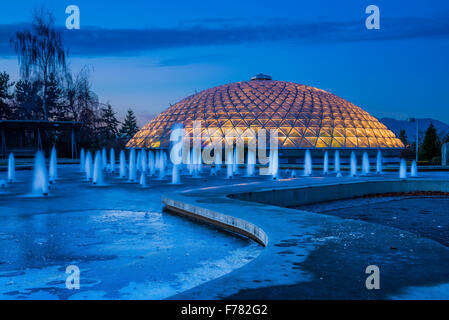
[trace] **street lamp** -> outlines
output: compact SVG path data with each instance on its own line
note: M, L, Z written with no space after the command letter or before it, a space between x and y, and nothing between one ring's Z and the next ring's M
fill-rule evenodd
M410 118L406 121L411 122L415 122L416 124L416 161L418 164L418 159L419 143L419 138L418 123L418 119L416 118Z

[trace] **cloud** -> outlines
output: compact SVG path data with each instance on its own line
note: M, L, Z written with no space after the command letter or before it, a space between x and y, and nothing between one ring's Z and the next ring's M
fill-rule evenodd
M420 38L449 37L449 15L443 15L439 17L427 18L382 18L381 23L381 30L366 30L364 20L356 21L302 22L276 19L251 21L245 22L239 19L217 19L202 21L189 21L173 28L129 29L106 29L95 27L85 27L80 30L71 30L61 29L71 54L77 56L117 56L136 55L155 50L192 47L233 45L251 43L267 43L284 41L303 43L320 43L358 41L379 41ZM0 55L5 56L14 54L9 45L9 39L16 31L24 28L23 24L0 25ZM188 63L187 61L168 61L161 62L161 64Z

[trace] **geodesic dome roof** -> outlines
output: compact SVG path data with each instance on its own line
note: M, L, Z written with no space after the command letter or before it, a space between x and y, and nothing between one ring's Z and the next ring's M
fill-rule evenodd
M278 129L278 144L280 149L327 148L404 148L403 143L387 127L361 108L331 93L309 86L289 82L268 80L267 76L253 78L254 80L223 85L208 89L188 97L173 105L153 119L138 132L127 144L127 148L168 148L171 130L175 124L182 124L187 133L193 132L193 120L201 120L203 146L211 143L211 137L224 137L227 131L234 131L238 135L248 128L253 128L256 132L260 129Z

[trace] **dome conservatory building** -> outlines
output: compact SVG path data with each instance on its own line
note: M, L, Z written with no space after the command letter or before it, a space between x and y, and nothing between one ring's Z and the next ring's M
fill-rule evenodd
M396 158L405 145L384 124L359 107L333 94L317 88L290 82L274 81L268 76L260 74L247 81L227 84L205 90L188 97L173 105L153 119L138 132L127 144L127 148L169 149L170 133L175 124L182 124L187 133L191 134L193 130L193 122L197 120L201 121L202 139L203 146L211 144L214 137L224 137L227 131L235 131L237 135L250 128L256 132L261 129L272 130L277 128L279 152L282 162L297 163L302 162L303 150L310 149L313 155L322 155L323 151L339 149L344 158L349 151L367 151L374 154L380 148L387 157Z

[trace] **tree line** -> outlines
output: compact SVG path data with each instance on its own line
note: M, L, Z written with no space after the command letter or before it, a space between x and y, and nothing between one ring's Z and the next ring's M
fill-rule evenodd
M80 133L79 144L86 148L112 147L124 144L139 130L134 112L130 108L122 124L117 118L116 113L110 104L101 103L97 95L92 89L90 78L92 68L86 66L76 73L72 72L69 67L68 49L64 45L61 33L54 27L54 18L51 13L41 10L35 14L30 27L17 32L10 40L11 46L17 54L20 72L20 80L12 81L9 74L5 72L0 73L0 120L32 120L71 121L84 122ZM69 143L70 139L60 136L60 143ZM46 137L53 141L59 137Z
M441 150L442 144L449 142L449 134L445 136L441 142L433 123L430 124L426 131L424 138L418 147L418 160L427 163L435 165L441 165ZM399 139L404 143L405 147L404 151L402 153L402 157L409 159L415 158L416 154L416 142L409 141L405 130L401 130L399 134Z

